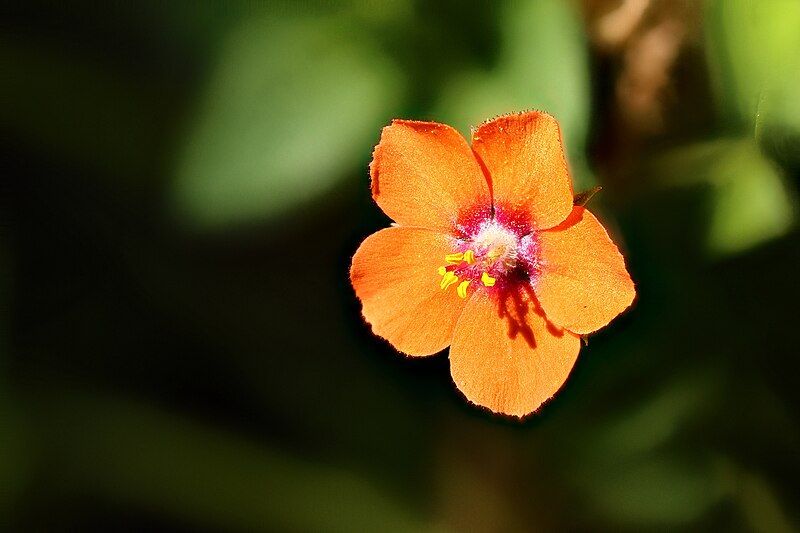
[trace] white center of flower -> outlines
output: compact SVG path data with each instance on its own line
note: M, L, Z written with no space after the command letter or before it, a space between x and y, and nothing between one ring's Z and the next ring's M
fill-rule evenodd
M483 224L472 240L476 255L484 257L493 262L500 262L507 268L513 267L516 263L519 244L519 238L512 232L493 220Z

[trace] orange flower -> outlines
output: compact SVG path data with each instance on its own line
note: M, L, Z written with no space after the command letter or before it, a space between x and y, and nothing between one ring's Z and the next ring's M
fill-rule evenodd
M622 256L598 220L585 207L573 205L573 192L557 121L546 113L529 112L498 117L472 131L472 147L451 127L439 123L397 120L383 129L370 166L373 200L397 223L366 238L353 258L350 274L364 316L375 334L387 339L397 350L412 356L432 355L450 346L451 373L457 387L472 402L498 413L521 417L533 412L562 388L580 351L580 337L604 326L631 304L636 293Z

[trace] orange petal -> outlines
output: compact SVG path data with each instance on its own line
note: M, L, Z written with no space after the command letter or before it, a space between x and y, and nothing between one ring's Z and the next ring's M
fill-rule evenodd
M450 352L451 372L456 385L470 401L496 412L521 417L533 412L558 391L566 380L577 358L580 347L580 338L573 333L559 329L545 321L532 295L522 290L501 295L480 290L470 299L456 326Z
M452 232L459 219L477 210L489 211L491 203L487 180L465 139L452 127L438 123L396 120L383 129L380 141L375 149L370 167L373 197L382 210L398 224L436 229L446 232Z
M553 229L539 233L539 260L540 274L534 285L536 294L549 319L555 323L576 333L583 334L592 332L606 325L615 317L631 305L636 293L633 283L626 269L624 259L599 221L587 210L581 207L575 207L574 211L563 224Z
M498 209L524 213L534 229L544 229L553 227L565 220L573 206L573 194L570 176L563 150L560 128L555 118L545 113L534 111L518 114L502 116L483 124L474 131L472 137L472 147L487 169L491 180L494 203Z
M412 356L431 355L447 347L451 343L453 329L465 303L456 293L455 287L445 290L440 289L441 276L437 272L438 267L444 264L444 256L452 251L452 237L428 229L404 227L392 227L374 233L363 242L353 258L350 274L352 284L362 304L362 313L375 334L387 339L397 350Z

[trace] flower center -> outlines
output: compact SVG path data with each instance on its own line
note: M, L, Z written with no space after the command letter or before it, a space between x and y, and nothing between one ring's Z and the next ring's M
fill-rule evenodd
M479 257L482 257L487 268L495 271L500 270L508 270L516 266L517 254L517 249L519 245L519 237L495 221L491 221L480 228L478 232L472 239L472 245Z
M535 253L532 235L521 236L496 220L488 220L479 226L472 236L454 242L454 252L445 256L446 265L439 267L438 273L441 277L440 286L444 291L455 284L458 297L466 298L469 287L474 283L479 283L487 287L494 287L499 280L502 284L508 280L510 274L521 269L527 272Z

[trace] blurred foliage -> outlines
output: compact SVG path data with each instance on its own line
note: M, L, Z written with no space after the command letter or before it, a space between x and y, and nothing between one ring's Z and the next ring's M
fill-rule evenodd
M402 80L397 71L370 41L359 42L353 23L345 18L281 20L266 16L244 21L227 36L202 103L195 115L196 125L187 137L187 145L178 167L174 193L176 206L191 224L203 228L275 217L305 206L331 189L336 180L344 177L346 171L362 161L363 146L371 143L376 131L391 118L395 103L402 94Z
M800 236L796 224L800 150L798 3L793 0L709 0L680 11L670 2L540 0L491 2L277 2L74 3L31 2L8 6L0 53L7 76L0 88L0 123L6 142L1 228L0 431L0 530L59 531L614 530L790 531L799 529L800 405L793 331L799 294ZM634 308L590 340L563 391L535 417L520 425L468 407L451 384L446 356L407 360L367 331L346 277L350 257L363 237L389 223L369 197L367 166L381 127L395 117L449 122L463 131L498 113L542 108L559 117L579 192L597 183L605 188L591 200L624 250L640 296ZM620 91L624 70L638 58L639 72L665 91L631 103L657 106L658 128L638 130L621 119L619 94L638 95L636 83ZM659 22L683 38L670 65ZM597 29L614 23L615 45L602 44Z
M653 172L670 185L705 186L710 189L709 216L707 234L707 245L710 253L714 255L745 251L762 242L784 234L792 227L795 214L796 199L794 193L788 189L777 166L762 155L755 143L749 139L742 140L720 139L676 149L665 154L655 161Z
M41 415L51 421L41 437L58 443L57 481L63 491L76 486L86 487L111 499L130 503L156 512L165 509L190 521L198 521L208 527L250 531L264 526L301 531L350 531L354 530L425 531L424 525L384 494L378 486L345 469L297 460L287 453L252 443L236 436L163 414L152 408L98 397L81 397L63 390L57 402L40 402Z
M714 0L707 3L707 37L712 73L719 96L718 100L723 113L728 120L748 126L759 136L761 130L775 127L792 128L795 134L800 134L800 100L797 95L800 82L800 3L793 0L738 0L732 1Z

